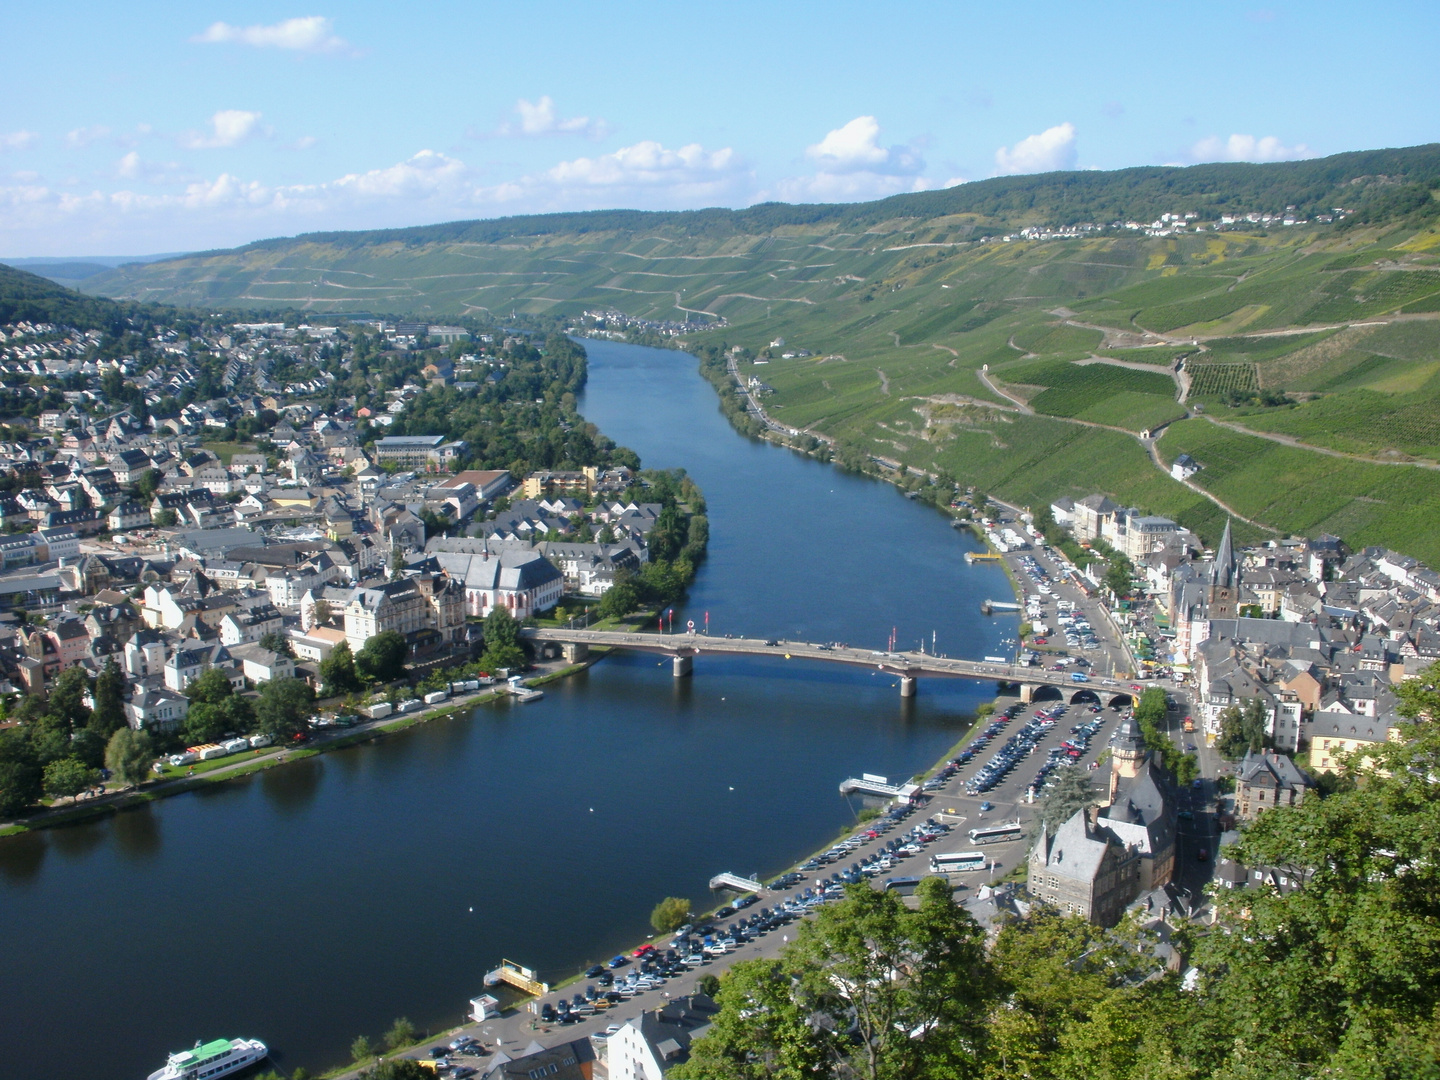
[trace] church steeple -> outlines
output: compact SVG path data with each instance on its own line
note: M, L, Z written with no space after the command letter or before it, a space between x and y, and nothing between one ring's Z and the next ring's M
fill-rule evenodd
M1219 587L1232 588L1239 582L1231 530L1231 521L1228 517L1221 540L1216 552L1211 572L1211 584Z
M1123 719L1112 741L1111 748L1112 765L1109 789L1109 801L1112 805L1116 802L1121 781L1138 776L1149 758L1149 751L1146 746L1143 733L1132 712L1131 716Z

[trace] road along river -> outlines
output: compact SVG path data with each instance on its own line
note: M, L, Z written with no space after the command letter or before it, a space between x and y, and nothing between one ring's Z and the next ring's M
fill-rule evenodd
M398 1015L432 1031L456 1023L487 970L509 957L555 981L645 936L653 903L667 894L708 902L707 879L721 870L768 875L830 841L854 816L837 783L864 770L902 778L928 767L961 737L972 711L994 688L962 680L922 680L917 698L901 699L892 676L839 665L759 657L702 657L693 678L673 679L668 658L619 652L580 676L548 686L542 702L500 705L73 828L46 830L0 842L0 908L6 928L0 989L0 1075L10 1080L49 1080L60 1052L67 1072L99 1080L140 1078L198 1038L257 1036L274 1047L276 1067L320 1069L342 1062L355 1035L377 1038ZM587 417L653 467L687 466L708 497L711 552L678 619L710 615L710 631L882 648L894 628L902 650L930 643L951 656L992 656L1015 629L1015 616L981 617L980 601L1010 594L1002 571L962 560L976 542L891 487L734 434L690 356L676 352L589 341L590 381L581 406Z

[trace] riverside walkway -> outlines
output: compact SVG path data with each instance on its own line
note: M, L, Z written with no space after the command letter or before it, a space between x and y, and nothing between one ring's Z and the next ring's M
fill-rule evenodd
M561 644L568 660L584 660L591 645L670 655L674 677L691 675L695 658L704 655L741 655L770 656L844 664L882 671L898 678L901 697L914 696L919 677L945 677L1020 684L1022 700L1029 701L1040 687L1060 688L1062 696L1073 700L1088 693L1108 704L1121 697L1132 698L1152 683L1094 676L1082 682L1074 681L1071 671L1051 671L1037 667L935 656L918 652L890 652L837 645L754 638L714 637L692 632L667 634L558 628L525 628L521 634L530 641Z

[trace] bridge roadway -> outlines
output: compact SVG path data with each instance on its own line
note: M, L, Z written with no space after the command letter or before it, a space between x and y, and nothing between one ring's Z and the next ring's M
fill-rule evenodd
M888 652L835 645L825 645L776 639L776 645L766 644L766 639L718 638L695 633L661 634L557 628L524 628L521 635L532 641L562 644L571 659L581 660L591 645L670 655L674 661L673 672L678 677L691 674L693 657L704 654L777 656L844 664L883 671L900 679L901 696L913 696L918 677L944 677L1020 683L1023 700L1030 700L1038 686L1053 686L1072 699L1088 689L1099 697L1134 696L1152 683L1092 676L1082 684L1071 679L1071 671L1050 671L1043 668L941 657L917 652Z

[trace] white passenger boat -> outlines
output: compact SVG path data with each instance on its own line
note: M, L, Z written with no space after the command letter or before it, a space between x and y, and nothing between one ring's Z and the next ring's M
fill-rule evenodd
M268 1047L260 1040L234 1039L221 1039L202 1044L197 1042L194 1048L170 1054L164 1067L152 1073L147 1080L209 1080L234 1074L263 1060L268 1054Z

